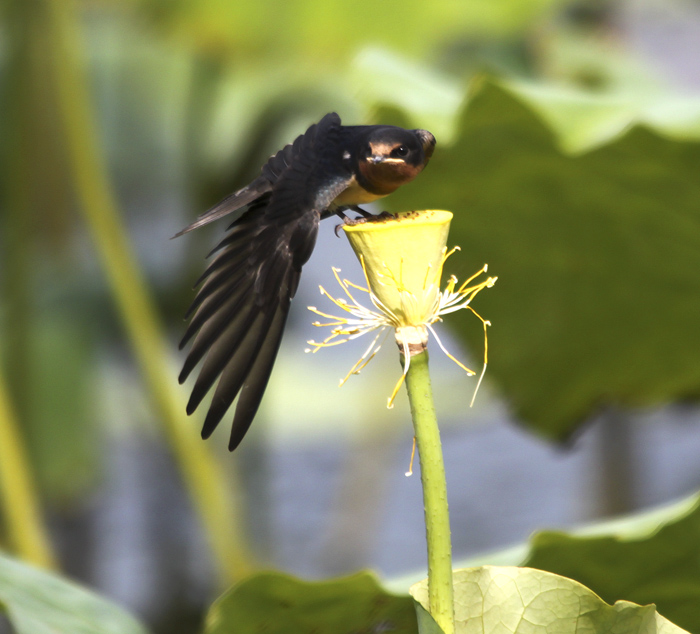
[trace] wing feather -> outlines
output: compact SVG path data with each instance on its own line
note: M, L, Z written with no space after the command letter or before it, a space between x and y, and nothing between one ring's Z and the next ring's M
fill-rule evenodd
M252 203L264 194L272 191L273 183L262 175L247 186L229 195L214 206L199 216L195 221L179 232L173 237L178 237L193 230L217 220L236 211L243 210L243 208Z
M279 349L288 312L288 306L279 305L261 347L240 391L240 395L233 420L228 450L233 451L240 443L248 430L258 409L269 380L277 353Z
M227 332L222 345L213 348L208 356L198 377L190 399L193 408L197 407L218 377L219 381L207 415L203 432L209 434L219 422L235 398L266 335L271 319L263 313L257 312L253 317L249 311L242 321L233 324Z
M204 214L183 233L249 205L248 209L237 215L223 239L211 252L215 257L198 281L199 288L188 314L190 322L181 343L181 347L194 338L180 376L181 383L202 362L187 408L189 414L196 409L213 386L217 383L202 431L203 438L210 436L238 395L229 448L233 450L239 444L253 420L265 391L280 344L291 301L297 289L302 266L308 259L315 243L321 215L335 197L350 183L351 175L338 167L329 170L327 153L340 129L340 118L332 112L273 156L262 169L261 176L248 186L230 196Z

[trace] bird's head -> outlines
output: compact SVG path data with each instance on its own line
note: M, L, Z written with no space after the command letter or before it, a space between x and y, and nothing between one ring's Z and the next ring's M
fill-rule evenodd
M421 172L432 155L436 142L435 138L429 131L420 129L410 130L392 126L373 126L360 148L358 154L358 170L373 192L384 195L392 192L400 186L412 180Z

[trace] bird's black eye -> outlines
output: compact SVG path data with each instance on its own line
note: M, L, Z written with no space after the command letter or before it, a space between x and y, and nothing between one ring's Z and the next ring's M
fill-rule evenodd
M406 145L401 145L391 150L391 157L398 157L403 158L409 155L409 149Z

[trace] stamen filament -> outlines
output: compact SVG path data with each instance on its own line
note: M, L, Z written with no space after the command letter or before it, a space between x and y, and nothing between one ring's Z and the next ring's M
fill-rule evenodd
M393 403L400 388L404 382L410 366L410 361L411 357L408 342L405 338L401 343L402 344L402 348L404 364L404 369L391 395L388 400L387 407L389 409L393 409Z
M405 472L405 476L408 477L412 476L413 472L413 465L416 449L416 436L414 435L413 437L412 450L410 459L409 468L407 472Z
M443 352L454 362L461 368L466 371L469 376L473 376L477 373L467 367L456 358L445 348L440 339L437 335L436 331L432 327L432 325L427 325L427 327L433 335L436 341Z

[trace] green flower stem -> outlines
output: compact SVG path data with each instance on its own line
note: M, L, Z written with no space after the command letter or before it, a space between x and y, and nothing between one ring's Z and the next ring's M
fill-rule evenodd
M411 358L406 378L406 383L420 463L424 502L428 556L428 576L430 613L445 634L454 634L454 607L450 529L445 472L437 419L434 406L428 364L428 354L425 350Z
M6 525L8 542L14 553L25 560L43 567L55 569L57 565L41 519L40 507L33 484L30 470L19 432L2 376L0 376L0 509Z
M83 212L145 381L181 471L185 484L205 530L221 582L227 584L248 574L253 568L252 558L240 527L241 512L235 513L229 490L232 476L224 473L215 457L199 438L193 423L186 418L184 403L175 388L162 329L145 283L123 227L101 154L84 72L80 66L79 33L75 3L64 0L51 0L48 4L50 11L48 36L50 43L61 117L64 125L70 165Z

